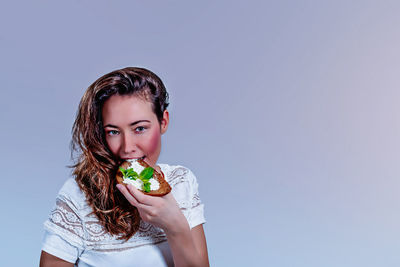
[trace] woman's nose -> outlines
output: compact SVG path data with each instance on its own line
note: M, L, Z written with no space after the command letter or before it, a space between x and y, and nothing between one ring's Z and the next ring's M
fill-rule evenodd
M136 144L134 139L131 135L127 134L125 134L123 140L122 149L125 154L129 154L135 152L136 150Z

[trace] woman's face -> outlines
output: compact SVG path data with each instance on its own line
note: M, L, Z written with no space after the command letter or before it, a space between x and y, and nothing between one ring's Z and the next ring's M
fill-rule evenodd
M105 134L107 144L112 153L117 157L121 159L136 159L145 156L145 161L152 166L155 166L161 150L161 135L166 132L169 121L169 116L168 111L164 111L163 118L160 125L156 115L152 109L152 104L141 97L129 95L113 95L105 102L102 109L103 127Z

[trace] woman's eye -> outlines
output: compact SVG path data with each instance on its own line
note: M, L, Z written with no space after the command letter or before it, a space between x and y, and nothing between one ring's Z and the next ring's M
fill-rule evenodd
M136 132L140 133L145 131L146 128L142 126L138 126L140 127L135 128L135 132Z
M109 130L108 132L107 130L107 135L114 136L112 135L117 135L119 132L115 130Z

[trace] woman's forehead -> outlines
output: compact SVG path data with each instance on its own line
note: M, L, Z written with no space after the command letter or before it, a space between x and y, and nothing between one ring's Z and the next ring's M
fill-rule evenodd
M137 120L150 120L156 117L152 109L152 103L146 100L142 97L133 95L113 95L105 102L102 109L102 113L103 123L105 124L113 122L115 124L129 124Z

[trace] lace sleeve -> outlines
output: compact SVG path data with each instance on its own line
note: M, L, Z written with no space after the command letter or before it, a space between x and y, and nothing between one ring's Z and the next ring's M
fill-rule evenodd
M199 186L195 175L189 170L188 169L188 174L187 174L191 190L190 198L190 202L189 223L191 228L192 228L198 225L205 223L206 221L204 217L204 205L201 201L199 194Z
M45 221L44 226L46 232L43 241L43 250L55 256L74 263L83 251L84 249L84 230L82 221L78 214L78 209L72 201L66 197L61 195L58 195L54 209L50 213L49 218Z
M200 224L205 223L204 212L204 206L201 201L199 196L198 185L197 180L194 174L187 168L180 166L176 166L170 174L168 181L172 188L172 192L179 206L186 218L189 224L190 228L192 228Z

